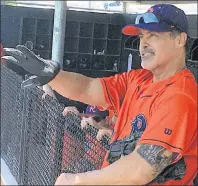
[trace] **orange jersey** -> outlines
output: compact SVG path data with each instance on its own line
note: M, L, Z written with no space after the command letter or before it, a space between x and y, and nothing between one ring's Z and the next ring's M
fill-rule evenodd
M153 83L153 76L151 72L147 70L142 69L140 70L132 70L127 73L118 74L112 77L100 78L104 90L105 98L110 110L116 110L118 117L114 129L114 133L111 142L128 137L132 132L144 131L138 143L139 144L151 144L163 146L165 148L170 151L179 153L179 156L176 161L183 157L186 165L186 172L184 177L180 180L170 180L163 183L166 185L184 185L191 184L197 173L197 84L192 73L187 69L180 71L168 79ZM103 167L107 166L109 162L105 161Z

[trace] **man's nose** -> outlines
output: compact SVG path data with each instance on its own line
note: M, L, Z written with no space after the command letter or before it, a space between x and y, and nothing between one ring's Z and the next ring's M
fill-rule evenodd
M149 44L146 39L141 39L140 42L140 49L143 49L148 48Z

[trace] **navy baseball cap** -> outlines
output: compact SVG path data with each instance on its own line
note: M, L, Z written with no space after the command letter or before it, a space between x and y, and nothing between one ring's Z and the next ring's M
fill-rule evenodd
M186 15L183 10L173 5L169 4L157 4L148 9L146 13L138 15L137 15L136 19L135 24L131 24L127 25L122 29L122 33L125 35L135 36L139 34L139 29L143 29L156 32L167 32L173 30L177 30L181 32L185 32L189 37L188 21Z
M98 107L94 106L89 106L91 105L87 106L85 113L89 115L96 115L100 116L105 117L109 115L108 110L100 110Z

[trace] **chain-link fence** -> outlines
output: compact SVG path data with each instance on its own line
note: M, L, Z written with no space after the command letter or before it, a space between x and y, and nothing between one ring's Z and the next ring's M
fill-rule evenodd
M23 90L21 90L20 85L21 80L22 82L22 78L11 71L2 66L1 67L1 155L4 160L9 167L11 172L16 179L17 182L19 182L19 175L20 169L19 171L20 166L19 164L20 160L20 156L22 132L23 109L23 103L24 97Z
M98 130L90 126L87 128L82 130L80 126L80 118L71 114L63 118L62 113L64 106L60 104L55 100L48 96L44 99L41 98L43 93L43 91L37 88L31 89L21 89L22 78L14 72L2 65L1 68L1 155L18 183L22 185L53 185L58 175L62 172L70 172L75 173L98 169L101 167L105 155L108 148L108 139L105 135L101 141L96 140L97 131Z

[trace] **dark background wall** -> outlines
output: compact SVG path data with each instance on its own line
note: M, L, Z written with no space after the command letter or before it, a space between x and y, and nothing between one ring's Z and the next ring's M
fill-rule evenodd
M140 59L138 49L138 42L137 38L130 38L121 34L121 30L123 26L129 23L133 23L135 19L135 15L123 14L110 14L90 12L77 11L67 10L65 49L64 62L64 69L66 70L78 72L94 77L107 76L122 72L127 70L127 61L129 53L132 53L133 57L133 64L132 68L136 69L140 67ZM37 54L47 59L51 59L51 49L53 30L53 24L54 10L52 9L31 8L8 6L1 6L1 42L4 47L14 47L19 44L24 44L29 40L33 41L34 47L33 51ZM195 40L197 37L197 15L188 15L190 34ZM94 49L98 47L100 53L104 47L105 49L105 55L94 55ZM115 60L117 64L117 69L113 68ZM84 63L88 63L87 67ZM93 65L97 62L96 66ZM133 41L133 47L131 46ZM101 63L97 61L103 61Z

